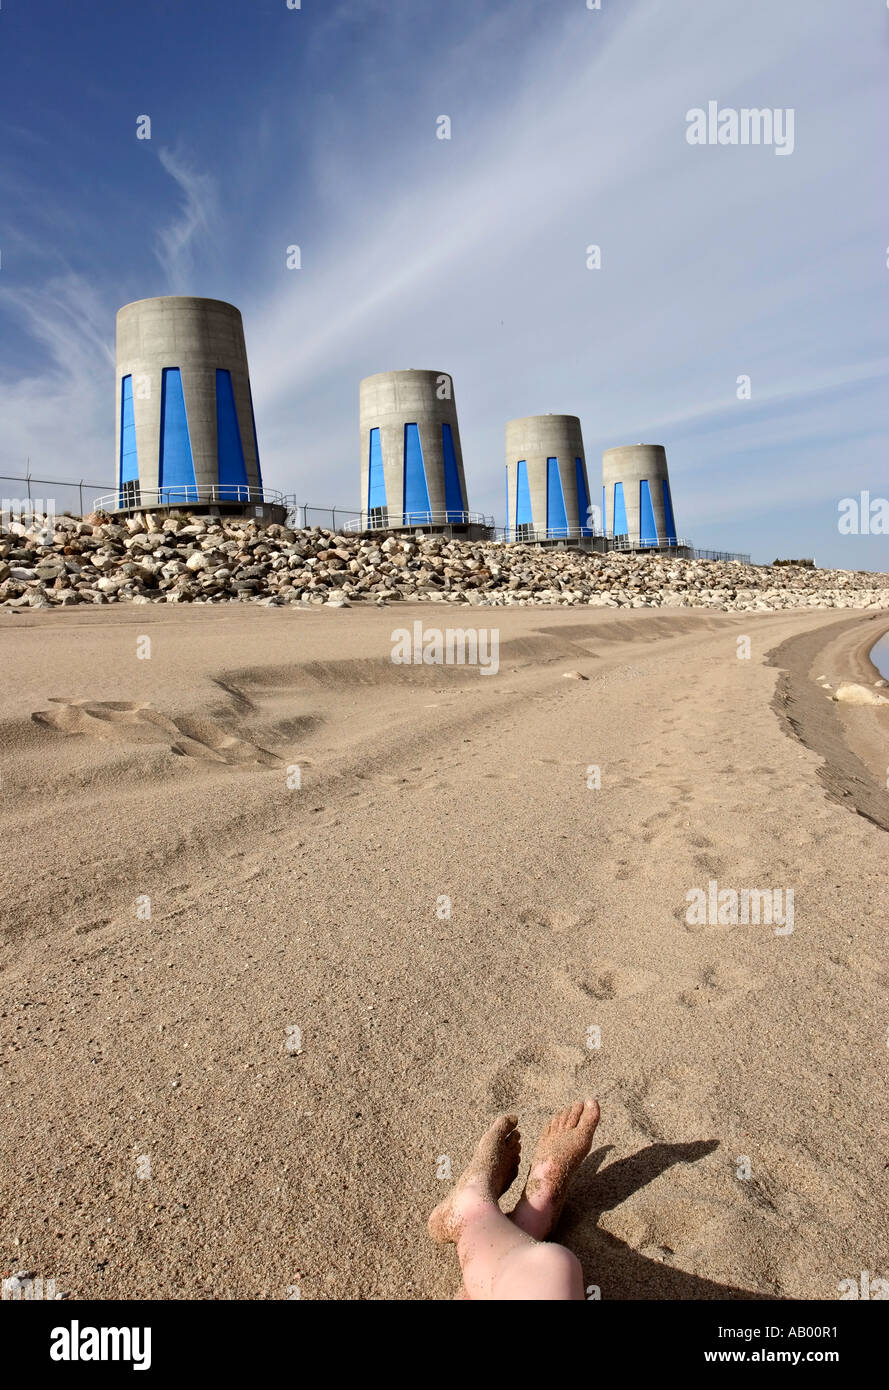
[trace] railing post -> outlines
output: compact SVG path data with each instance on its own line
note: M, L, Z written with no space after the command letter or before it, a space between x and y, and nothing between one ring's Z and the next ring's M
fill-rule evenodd
M78 485L79 489L79 493L80 511L81 519L83 516L83 480L80 480Z

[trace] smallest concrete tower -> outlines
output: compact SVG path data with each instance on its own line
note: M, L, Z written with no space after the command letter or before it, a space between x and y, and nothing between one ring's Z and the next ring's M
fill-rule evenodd
M615 542L631 549L668 548L677 547L677 537L665 449L660 445L639 444L610 448L603 453L603 509L606 533L613 536Z
M601 532L601 520L590 512L590 498L580 420L574 415L545 414L519 418L507 422L506 431L507 539L511 541L591 545Z

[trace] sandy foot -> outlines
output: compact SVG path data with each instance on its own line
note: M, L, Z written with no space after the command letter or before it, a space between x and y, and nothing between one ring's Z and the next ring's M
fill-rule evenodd
M541 1134L523 1194L511 1216L516 1225L538 1242L547 1238L558 1220L572 1176L590 1150L592 1139L600 1117L598 1101L588 1099L584 1102L578 1102L553 1116Z
M471 1162L448 1197L434 1209L429 1219L428 1228L430 1236L439 1243L457 1242L465 1222L485 1206L495 1205L514 1180L518 1172L521 1144L516 1115L505 1115L498 1118L484 1134L478 1144Z

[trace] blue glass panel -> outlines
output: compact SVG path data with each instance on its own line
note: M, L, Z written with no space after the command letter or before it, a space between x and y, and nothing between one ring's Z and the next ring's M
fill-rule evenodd
M614 484L613 526L612 530L615 537L628 535L628 526L623 488L623 484L619 482Z
M568 533L567 528L567 517L558 462L558 458L547 458L547 529L549 534L559 537L566 537Z
M248 479L234 396L231 374L228 370L216 369L216 405L219 496L226 500L249 500Z
M640 483L640 544L658 545L658 536L654 514L649 482L644 478Z
M669 484L665 477L662 481L663 498L666 530L667 545L676 545L677 541L675 522Z
M516 525L532 525L533 521L529 486L527 472L527 464L525 460L518 460L517 467Z
M369 471L368 494L368 511L381 507L385 508L387 504L380 435L380 429L376 427L371 429L369 440Z
M575 457L578 512L578 519L581 536L592 536L592 529L589 524L589 511L590 505L585 470L583 460L579 457Z
M405 424L404 445L404 524L427 522L431 519L431 511L424 462L420 440L418 424Z
M159 475L160 501L169 503L197 501L194 467L180 369L167 367L162 373Z
M447 520L462 521L462 514L465 510L465 506L457 463L451 427L449 423L443 423L442 430L446 508Z
M127 482L138 481L139 476L133 400L132 377L128 375L122 379L121 424L119 479L121 485Z

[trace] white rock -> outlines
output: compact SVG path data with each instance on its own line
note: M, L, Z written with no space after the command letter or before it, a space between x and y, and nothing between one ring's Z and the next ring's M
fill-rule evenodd
M831 698L835 701L859 706L889 704L889 698L875 693L873 689L855 683L845 682L840 684Z

